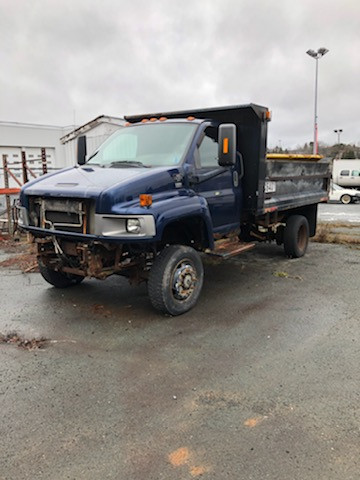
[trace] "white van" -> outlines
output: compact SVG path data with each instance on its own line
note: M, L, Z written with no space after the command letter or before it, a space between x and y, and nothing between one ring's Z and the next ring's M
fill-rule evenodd
M333 164L333 170L332 174L333 182L343 187L349 187L356 188L360 189L360 159L334 159Z

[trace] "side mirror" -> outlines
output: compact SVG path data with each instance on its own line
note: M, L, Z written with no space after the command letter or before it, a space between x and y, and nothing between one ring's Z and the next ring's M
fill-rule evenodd
M80 165L84 165L86 162L87 147L86 140L86 136L80 136L78 137L77 148L77 163Z
M236 128L235 124L221 124L218 131L219 143L218 161L219 165L225 167L230 166L234 166L236 161Z

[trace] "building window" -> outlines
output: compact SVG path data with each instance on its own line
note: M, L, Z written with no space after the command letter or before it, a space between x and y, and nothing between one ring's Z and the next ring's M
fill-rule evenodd
M12 156L13 158L17 158L20 156L17 154L13 154Z

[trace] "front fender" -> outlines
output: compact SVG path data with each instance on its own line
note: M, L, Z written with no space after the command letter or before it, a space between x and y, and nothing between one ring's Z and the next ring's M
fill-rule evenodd
M202 197L194 195L196 196L180 196L166 200L160 201L153 204L151 210L155 217L156 225L156 234L157 240L161 240L165 227L172 222L179 221L188 217L199 217L204 221L208 243L211 249L214 246L212 221L206 200Z

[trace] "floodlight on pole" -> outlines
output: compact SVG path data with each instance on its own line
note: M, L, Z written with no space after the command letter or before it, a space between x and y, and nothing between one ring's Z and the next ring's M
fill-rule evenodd
M316 51L309 49L306 53L310 56L316 60L315 86L315 96L314 119L314 135L313 150L313 154L318 154L318 119L317 108L318 86L318 60L330 51L323 47Z
M337 135L338 139L338 145L340 145L340 134L344 131L341 129L334 129L334 131Z

